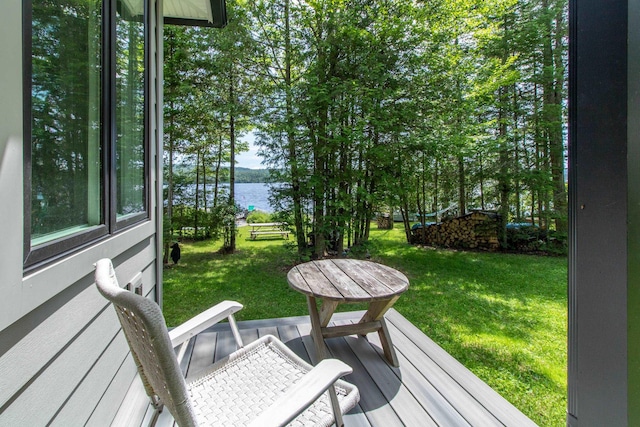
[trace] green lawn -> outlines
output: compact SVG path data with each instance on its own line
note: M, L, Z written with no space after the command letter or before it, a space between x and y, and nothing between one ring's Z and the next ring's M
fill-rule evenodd
M373 260L399 269L410 278L410 288L393 307L483 380L541 426L564 426L566 402L566 336L567 314L566 286L567 266L566 258L425 249L411 246L405 243L402 230L396 225L395 230L378 230L373 225L369 250ZM238 253L231 255L217 255L220 244L212 242L183 243L180 264L164 269L164 311L168 325L176 325L223 299L237 300L246 306L237 316L237 320L273 318L308 314L304 296L288 288L285 275L295 260L292 244L280 239L250 241L246 228L241 228L238 238ZM361 309L365 307L342 305L341 310Z

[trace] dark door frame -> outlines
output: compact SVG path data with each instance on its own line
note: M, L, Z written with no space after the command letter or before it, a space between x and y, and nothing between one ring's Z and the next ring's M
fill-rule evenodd
M640 5L634 0L570 0L569 109L569 211L570 225L569 250L568 409L567 424L571 426L617 426L640 425L640 262Z

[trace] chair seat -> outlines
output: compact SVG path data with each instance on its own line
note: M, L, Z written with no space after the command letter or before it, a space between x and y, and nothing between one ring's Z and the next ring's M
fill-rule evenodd
M290 387L301 379L313 367L305 362L273 336L265 336L212 365L186 385L192 397L193 410L200 425L233 426L242 426L248 424L269 406ZM335 423L329 397L324 393L316 402L292 421L289 426L329 426ZM356 405L359 398L357 388L346 382L339 380L334 384L343 414L347 412Z

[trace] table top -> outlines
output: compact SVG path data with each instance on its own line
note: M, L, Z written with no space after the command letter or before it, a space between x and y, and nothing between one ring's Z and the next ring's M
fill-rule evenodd
M287 277L290 287L306 295L335 301L348 302L367 302L388 299L407 290L410 283L405 275L395 269L370 261L350 259L326 259L324 260L312 261L295 266L289 272Z
M251 225L250 226L255 228L264 227L279 227L286 226L286 223L280 222L271 222L269 223L251 223L247 225Z

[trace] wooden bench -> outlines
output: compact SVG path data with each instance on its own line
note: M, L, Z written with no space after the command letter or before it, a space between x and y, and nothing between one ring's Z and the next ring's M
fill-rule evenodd
M284 238L288 239L289 234L289 230L286 229L287 223L280 223L274 222L272 223L257 223L249 224L252 228L250 232L250 238L254 240L261 235L278 235Z

